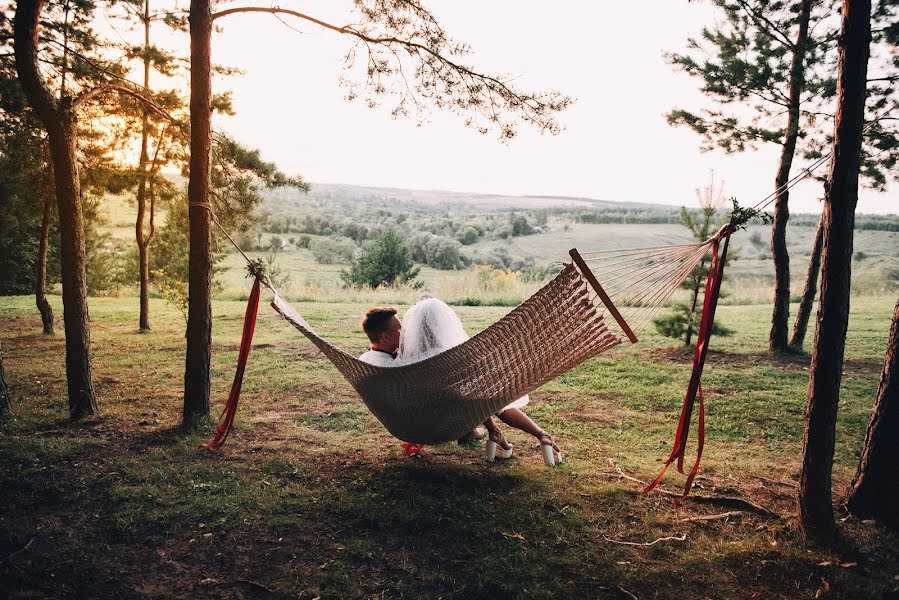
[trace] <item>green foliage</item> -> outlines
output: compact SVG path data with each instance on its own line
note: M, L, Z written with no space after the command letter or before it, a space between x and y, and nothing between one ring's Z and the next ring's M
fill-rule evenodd
M352 239L344 238L320 237L309 242L308 246L315 260L322 264L345 264L351 262L357 254L359 249Z
M169 212L165 225L161 228L153 244L153 251L149 257L150 278L154 287L170 304L181 309L186 319L186 310L188 298L189 264L189 218L186 201L173 206ZM222 270L218 265L225 254L221 251L213 253L213 273L212 284L214 290L221 286L216 275Z
M702 317L702 307L697 307L695 313L691 314L689 305L682 303L676 303L671 308L670 314L654 319L653 323L657 331L663 336L675 339L684 339L689 327L695 332ZM725 337L732 335L733 331L715 321L712 328L713 335Z
M735 197L730 199L733 206L728 222L732 231L737 231L741 229L745 229L748 222L754 218L759 218L765 225L773 223L771 215L758 209L751 207L741 207Z
M461 243L452 238L436 235L426 232L422 232L412 237L409 242L411 257L413 261L441 270L450 270L462 268L468 263L461 251Z
M480 238L483 232L476 227L471 225L468 225L461 229L456 238L462 245L470 245L476 243Z
M741 0L714 0L717 10L714 24L704 27L699 37L687 39L687 53L668 53L665 58L673 65L699 81L701 91L715 102L715 108L692 111L676 108L667 115L669 125L688 127L701 136L705 150L717 147L729 152L740 152L767 143L783 144L786 138L786 107L788 103L792 60L795 49L794 33L800 17L793 4L778 0L770 2L745 2ZM817 114L832 109L830 103L835 93L835 28L839 23L833 19L834 1L817 2L810 17L810 40L806 45L802 76L806 93L804 99L808 106L800 129L810 137L818 133ZM746 108L727 111L732 105Z
M349 269L342 272L340 276L347 287L371 287L408 285L419 289L423 284L415 279L421 270L413 264L408 245L398 233L392 230L387 230L374 239L370 246L363 251L362 255L353 261Z
M273 286L279 289L283 288L289 284L291 279L289 272L283 270L280 264L277 263L275 254L270 252L265 257L265 262L258 268L250 272L250 275L255 276L262 274L266 275Z

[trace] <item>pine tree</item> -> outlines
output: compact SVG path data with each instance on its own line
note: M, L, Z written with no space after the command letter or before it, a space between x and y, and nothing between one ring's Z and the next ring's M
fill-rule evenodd
M413 265L409 246L399 234L392 230L388 230L376 237L369 247L356 259L352 263L349 269L341 272L341 278L348 287L371 287L409 285L415 288L421 287L422 283L415 280L421 270Z
M849 312L853 236L862 154L867 69L871 37L871 0L843 0L838 76L838 110L835 121L833 152L823 213L824 240L820 292L820 300L810 373L799 499L802 528L806 536L815 542L830 543L835 535L832 500L832 471L836 423Z
M782 147L774 183L775 204L771 246L775 269L775 295L769 346L772 351L782 352L788 349L787 336L790 276L786 237L789 192L786 187L801 136L813 133L820 107L833 95L832 73L828 68L828 50L833 46L833 32L827 28L834 4L831 0L794 2L758 0L714 0L724 18L714 26L703 28L701 40L689 39L692 54L671 54L667 57L674 65L702 82L702 91L723 108L735 105L750 109L747 117L740 117L741 111L706 110L696 113L677 108L668 115L669 124L687 126L703 137L706 148L719 147L728 152L740 152L763 143L773 143Z

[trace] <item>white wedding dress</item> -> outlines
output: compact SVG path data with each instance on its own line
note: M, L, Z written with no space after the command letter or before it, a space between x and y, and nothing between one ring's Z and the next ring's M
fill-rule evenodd
M420 361L458 345L469 339L460 319L453 309L437 298L426 298L419 301L407 311L402 320L400 343L397 358L392 366L399 366ZM529 396L525 395L500 410L502 412L510 408L521 408L528 404Z

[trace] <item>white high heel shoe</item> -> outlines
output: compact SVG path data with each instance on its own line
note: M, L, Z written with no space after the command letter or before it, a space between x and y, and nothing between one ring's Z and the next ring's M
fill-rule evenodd
M561 451L558 451L553 448L553 443L551 435L542 435L539 439L541 446L541 450L545 465L550 467L560 465L563 463Z
M486 447L486 458L487 462L494 462L496 458L505 459L510 459L513 453L513 448L504 449L495 442L488 440Z

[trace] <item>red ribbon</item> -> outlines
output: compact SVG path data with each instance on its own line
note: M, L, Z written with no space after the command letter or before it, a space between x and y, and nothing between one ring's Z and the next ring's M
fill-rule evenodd
M425 445L426 444L406 443L402 443L401 446L404 450L408 456L418 456Z
M243 332L239 352L236 372L229 396L220 418L220 423L213 441L198 446L198 450L203 449L213 451L221 448L232 428L242 385L242 381L251 347L256 321L260 296L260 280L257 276L249 298L244 321Z
M685 484L682 499L687 497L698 470L704 446L705 427L704 412L704 402L701 385L701 378L713 326L714 316L717 305L731 231L726 225L717 235L712 244L712 259L704 293L703 310L694 356L691 376L683 404L672 451L656 479L645 488L644 492L648 493L658 485L671 463L677 458L677 471L683 473L684 458L694 403L698 395L699 401L699 410L697 434L697 453L695 462L688 475ZM719 255L719 248L722 238L724 242Z

